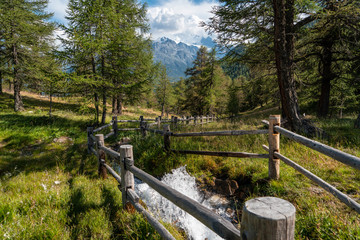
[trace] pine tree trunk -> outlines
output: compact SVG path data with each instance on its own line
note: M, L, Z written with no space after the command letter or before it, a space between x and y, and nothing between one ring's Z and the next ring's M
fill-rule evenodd
M103 109L101 123L102 125L105 124L106 118L107 107L106 105L107 103L106 92L104 89L103 96Z
M49 113L49 117L53 116L52 115L52 92L50 92L50 97L49 95L50 102Z
M324 39L322 45L323 50L320 63L323 66L319 66L321 73L322 78L321 79L321 92L319 101L318 114L319 117L325 117L328 115L330 98L331 82L335 76L332 71L332 47L333 43L331 39L330 40L331 36L329 36L329 38Z
M355 128L356 128L360 129L360 114L359 114L355 122L354 127Z
M16 46L14 43L13 48L13 72L14 90L14 110L17 111L23 111L24 109L24 107L20 93L21 85L21 80L19 79L18 68L18 63L19 65L18 59L18 55Z
M299 108L293 69L294 45L294 0L273 0L274 16L274 45L276 64L279 89L283 115L286 120L286 127L294 131L301 132L310 135L316 135L320 130L313 126L307 121L302 119Z
M0 94L3 94L3 82L2 75L2 71L0 71Z
M118 115L122 115L122 101L120 95L117 97L117 111Z
M97 93L95 91L94 95L95 107L95 119L97 125L99 122L99 98ZM96 66L94 57L92 57L92 69L94 76L95 79L96 77L95 78L96 73Z
M117 114L116 98L117 97L112 97L112 113L113 115Z
M94 97L95 111L95 119L97 125L99 122L99 98L97 93L94 93Z

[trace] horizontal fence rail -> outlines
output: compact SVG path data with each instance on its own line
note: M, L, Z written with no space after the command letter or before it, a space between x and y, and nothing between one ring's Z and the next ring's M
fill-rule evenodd
M360 212L360 204L348 196L337 189L333 186L314 174L309 171L291 160L288 158L276 152L274 154L277 158L281 159L284 163L290 166L311 180L316 183L324 189L336 197L341 201L358 212L359 214ZM269 148L263 144L263 148L269 152Z
M112 126L112 123L108 123L110 124L107 124L98 128L92 131L95 133L100 131L104 129Z
M316 141L292 132L284 128L278 126L274 126L274 130L293 140L302 144L310 148L326 155L330 157L347 165L360 170L360 158L331 147ZM266 123L266 120L262 122Z
M171 136L176 137L182 137L201 136L238 136L242 135L259 134L268 134L268 130L233 130L231 131L219 131L205 132L201 132L183 133L171 133Z
M223 152L207 151L203 151L185 150L172 150L174 149L170 150L175 153L186 154L206 155L211 156L218 156L229 157L248 158L269 158L269 154L259 154L255 153L237 152Z
M197 219L220 236L227 239L241 239L240 231L232 224L194 200L169 187L150 175L138 168L134 166L132 147L131 145L120 146L120 153L104 146L104 140L114 135L116 138L119 131L140 131L143 138L147 138L147 132L163 135L164 149L167 153L190 154L227 157L250 158L266 158L269 160L268 169L270 179L279 179L280 173L280 160L290 166L323 188L351 208L360 213L360 204L322 179L288 158L280 154L280 133L286 137L335 159L356 169L360 169L360 158L343 152L339 150L292 132L284 128L280 127L281 120L279 115L271 115L268 121L263 120L262 122L269 125L269 129L219 131L199 132L177 133L170 131L170 125L163 125L161 128L161 123L171 123L171 126L176 126L182 122L182 126L191 126L190 121L193 121L195 125L205 124L218 119L213 116L203 117L189 117L165 119L158 117L155 119L146 119L141 116L139 120L118 120L115 115L112 121L108 124L93 130L93 127L88 127L88 151L99 157L99 173L105 170L100 170L101 167L111 174L121 185L123 207L130 203L140 212L159 233L165 239L174 239L172 235L139 203L139 197L134 191L134 175L146 183L160 194ZM263 144L263 148L269 153L265 154L240 152L214 151L180 150L171 149L171 137L219 136L239 136L249 134L268 134L268 138L269 147ZM107 155L119 162L121 166L121 176L102 160ZM118 128L118 122L128 122L139 123L138 128ZM109 133L105 135L101 134L93 135L97 132L109 127L112 127ZM154 121L154 123L149 123L149 121ZM150 128L152 126L158 129ZM283 232L283 229L278 230Z
M147 211L146 210L140 203L139 205L139 198L136 193L132 189L128 189L127 192L130 201L137 211L141 213L155 229L160 235L163 239L170 240L175 240L175 239L163 225Z

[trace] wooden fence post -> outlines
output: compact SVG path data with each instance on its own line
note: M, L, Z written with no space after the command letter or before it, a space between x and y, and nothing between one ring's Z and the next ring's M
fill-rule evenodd
M161 127L161 116L158 116L158 122L157 120L158 129L162 128Z
M112 127L114 134L115 138L117 137L118 133L118 127L117 116L113 116L112 119L113 123Z
M198 124L197 123L197 116L194 116L194 125Z
M191 117L187 116L186 117L186 125L188 125L190 121L189 118Z
M178 117L174 117L174 129L177 129L178 125Z
M241 233L242 239L251 240L259 239L272 240L294 240L295 222L295 218L296 208L289 202L280 198L270 197L260 197L258 198L252 199L246 202L243 208L241 226Z
M127 168L134 165L133 150L133 146L131 145L123 145L121 146L120 147L120 155L121 175L121 184L122 200L123 208L128 210L132 209L130 205L131 205L127 197L127 189L131 189L134 190L134 175Z
M164 136L164 148L166 152L169 152L170 150L171 145L170 132L170 126L166 124L166 125L163 126Z
M280 126L281 120L281 116L279 115L270 115L269 120L269 140L268 138L269 144L269 157L268 170L269 178L272 179L279 179L280 169L280 159L279 159L274 156L274 152L276 152L280 153L280 135L279 133L274 131L274 126Z
M107 171L106 167L101 163L105 163L106 157L106 155L104 151L99 148L102 146L104 146L104 135L102 134L97 134L96 136L95 134L96 140L97 149L99 165L98 169L98 173L101 178L106 179L107 177Z
M88 153L91 153L91 149L94 145L94 143L91 137L91 136L93 133L93 127L87 127L87 137L88 149Z

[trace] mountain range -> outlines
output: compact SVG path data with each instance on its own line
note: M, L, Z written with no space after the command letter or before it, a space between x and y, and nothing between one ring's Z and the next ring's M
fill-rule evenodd
M184 71L193 65L193 61L195 60L198 49L201 44L209 48L215 46L215 44L210 37L206 38L201 38L198 45L189 45L182 42L176 42L166 37L159 38L161 39L153 41L152 45L154 56L154 62L160 62L166 66L168 75L172 81L178 81L180 77L186 78Z

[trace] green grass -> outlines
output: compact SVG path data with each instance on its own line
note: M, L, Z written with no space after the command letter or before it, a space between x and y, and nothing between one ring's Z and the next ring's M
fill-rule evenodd
M13 113L11 94L0 95L0 239L160 239L159 235L140 214L132 214L122 209L121 194L114 179L102 180L98 178L97 169L97 159L87 153L86 136L86 127L92 125L91 107L83 107L79 104L71 103L80 101L58 102L54 103L53 117L48 118L48 101L31 95L23 98L26 111L19 113ZM139 110L134 107L128 109L126 115L119 118L136 118L131 116L132 111L147 117L155 116L156 112L148 115L145 110ZM166 224L167 228L179 239L184 238L171 224ZM53 142L55 139L63 136L70 137L71 141L64 143ZM111 121L109 115L107 122Z
M141 215L124 212L121 205L121 193L117 187L117 183L114 179L100 180L97 174L97 159L86 152L86 127L92 125L91 107L80 105L81 99L73 99L56 103L52 119L47 116L48 101L28 96L24 98L27 111L15 114L12 110L12 100L10 95L6 94L0 97L0 238L9 239L160 239L160 237ZM245 159L189 155L167 154L163 151L163 137L149 133L145 140L138 133L122 131L117 139L111 138L107 140L107 144L112 144L124 137L130 137L134 147L135 165L153 175L159 177L177 167L187 164L187 170L197 178L202 187L211 187L214 183L214 178L231 179L238 181L240 188L232 199L241 218L241 209L245 201L258 196L273 196L285 199L294 204L297 210L296 221L296 239L360 239L360 219L358 214L289 166L281 163L280 180L268 180L267 159ZM360 202L360 172L281 136L281 153L298 163ZM182 150L237 151L257 153L266 153L260 145L267 144L267 135L248 136L172 138L171 148ZM354 116L343 119L312 119L317 125L327 131L329 138L318 140L324 143L360 157L360 130L352 129ZM269 114L276 114L278 110L274 109L257 114L244 115L234 122L224 121L198 126L182 126L174 131L183 132L265 128L259 120L268 118ZM127 108L119 119L137 119L141 115L152 118L160 114L155 111L140 109L136 106ZM62 136L70 137L73 141L62 144L54 142L54 139ZM172 225L164 224L179 239L185 238ZM137 124L120 124L120 127L137 127Z
M245 201L260 196L272 196L285 199L293 203L297 209L296 232L296 239L360 239L360 219L358 214L336 198L287 165L281 163L280 180L268 180L268 164L266 159L245 159L192 155L164 154L162 147L162 137L152 135L144 140L139 137L134 137L134 144L136 164L152 174L159 176L173 168L183 165L187 165L187 170L197 177L199 183L206 187L213 185L214 178L233 179L238 182L240 189L233 200L237 204L237 209L241 209ZM281 136L281 153L301 165L350 196L360 203L360 172L293 141ZM172 137L171 148L181 150L234 151L257 153L267 153L261 148L262 144L268 145L267 140L267 135L249 135L245 136L207 137L192 137L176 138ZM352 128L354 118L332 120L322 120L314 119L317 125L327 131L329 138L318 140L356 156L360 156L360 130ZM184 126L174 131L183 132L244 129L258 129L264 127L260 120L268 118L269 114L265 112L258 115L246 116L235 122L224 121L198 126ZM241 210L238 217L241 218Z

